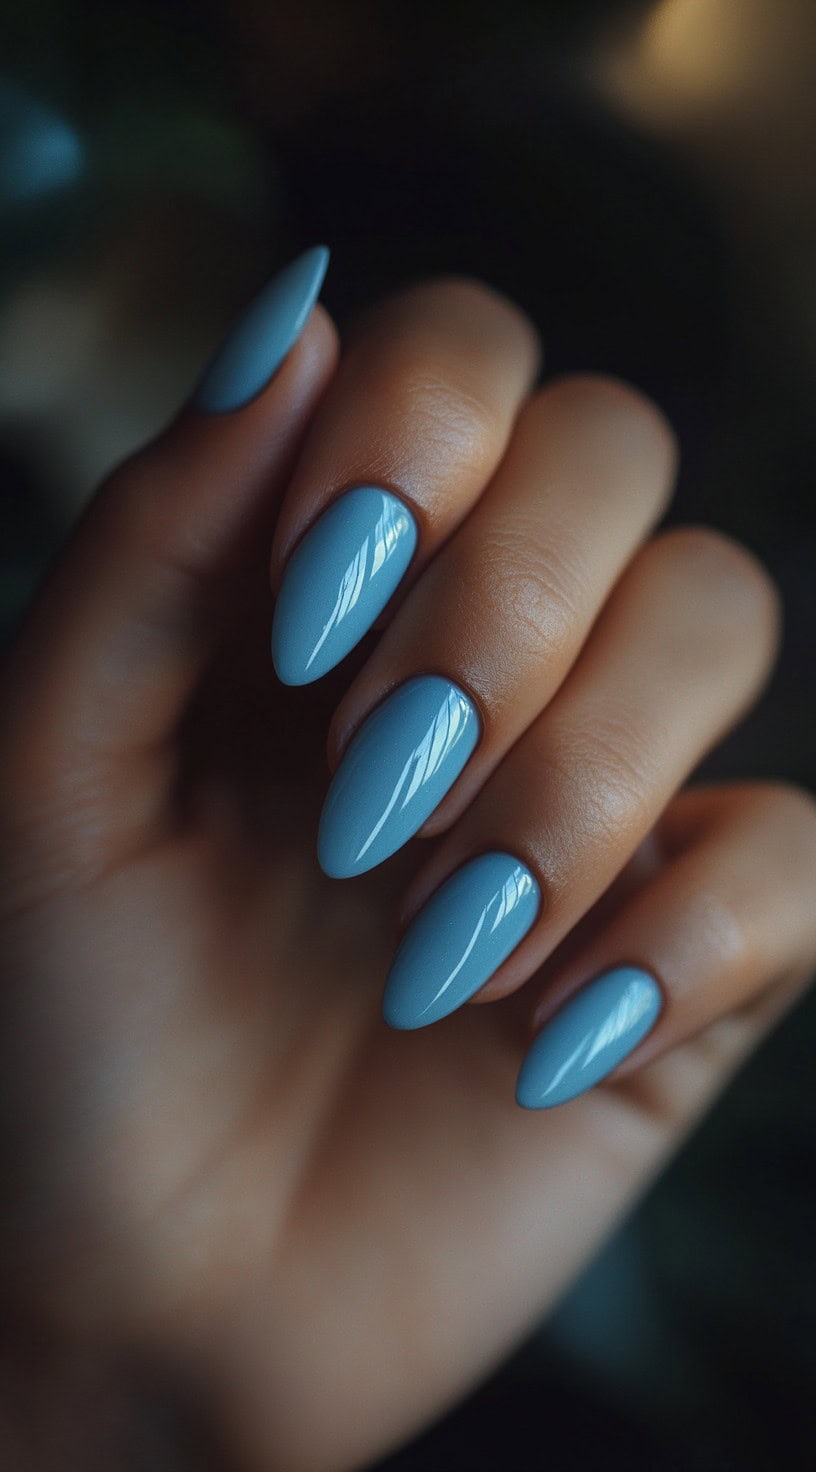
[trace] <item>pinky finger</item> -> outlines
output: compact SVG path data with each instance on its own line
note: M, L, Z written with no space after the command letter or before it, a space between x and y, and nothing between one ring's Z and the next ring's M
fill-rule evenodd
M532 1026L536 1036L524 1060L517 1086L517 1101L525 1108L546 1108L565 1103L606 1078L622 1079L732 1012L750 1008L775 988L797 994L816 964L816 805L805 792L777 784L689 790L676 799L661 821L658 833L666 858L663 866L560 971L547 967L547 982L532 1011Z

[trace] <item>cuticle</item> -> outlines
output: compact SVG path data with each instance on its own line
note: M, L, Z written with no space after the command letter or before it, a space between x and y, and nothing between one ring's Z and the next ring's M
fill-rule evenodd
M651 964L646 964L641 961L620 959L596 969L582 980L564 997L555 1010L549 1013L543 1021L539 1021L534 1015L532 1034L534 1038L579 995L588 987L609 973L619 969L630 969L639 971L649 976L658 987L661 998L660 1009L649 1031L637 1045L639 1047L650 1037L667 1010L669 1002L669 993L663 979Z
M337 757L338 767L352 741L368 719L380 708L391 695L412 681L427 678L438 678L459 691L468 701L476 713L479 730L477 742L464 767L437 806L435 812L453 791L480 747L484 731L483 717L480 704L461 683L442 671L431 669L421 669L407 674L400 680L390 682L376 701L365 710L344 740Z
M418 905L412 908L409 918L399 925L397 930L398 940L402 938L413 922L445 884L469 864L483 857L503 856L527 869L535 881L538 889L538 900L535 915L530 925L510 954L514 954L521 944L526 941L546 910L545 897L545 887L535 869L526 859L520 857L504 844L500 843L492 845L481 846L466 853L454 866L443 874Z
M417 539L412 556L401 581L407 576L415 561L420 547L421 533L424 529L415 507L402 491L384 482L354 479L334 489L327 500L316 514L299 533L281 560L275 578L273 592L277 594L289 563L297 550L308 534L343 496L354 490L365 489L380 489L395 497L403 504L412 516L417 528Z

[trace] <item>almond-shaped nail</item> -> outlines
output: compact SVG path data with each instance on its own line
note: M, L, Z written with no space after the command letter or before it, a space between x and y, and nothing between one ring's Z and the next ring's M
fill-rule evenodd
M652 1028L662 1008L662 992L655 979L647 972L631 966L618 966L596 977L571 998L539 1033L526 1055L517 1083L516 1100L523 1108L538 1109L559 1105L585 1092L605 1077L632 1052Z
M401 848L433 812L465 766L479 739L479 719L473 703L455 684L441 676L417 676L397 688L370 715L353 738L330 785L321 816L318 839L318 859L325 873L335 878L350 877L370 870Z
M510 955L535 921L540 905L540 887L529 869L512 855L496 852L483 854L460 867L431 897L406 931L390 970L383 998L383 1016L390 1026L400 1029L419 1028L442 1019L470 999Z
M291 686L308 684L328 672L352 650L379 616L406 572L417 546L417 525L405 502L384 488L364 485L350 489L336 499L304 536L289 559L275 606L272 635L273 664L281 681Z
M275 276L253 301L229 332L205 372L194 394L193 407L201 413L220 414L241 409L260 393L281 365L301 334L320 291L329 261L329 251L324 245L306 250Z

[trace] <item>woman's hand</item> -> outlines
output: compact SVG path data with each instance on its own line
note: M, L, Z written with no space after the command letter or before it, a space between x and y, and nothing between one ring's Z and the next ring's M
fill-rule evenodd
M157 1351L202 1385L234 1448L234 1467L332 1472L365 1462L436 1415L512 1346L552 1304L742 1058L801 989L814 962L816 815L807 795L779 785L678 790L701 757L757 696L777 643L777 595L751 554L711 529L654 532L673 479L674 441L658 412L631 388L601 378L571 378L534 391L539 352L533 327L508 301L472 281L444 280L403 291L368 314L339 360L335 331L319 306L265 389L232 407L216 377L164 436L115 473L90 508L31 614L5 674L0 741L2 823L3 1079L10 1132L4 1262L8 1291L79 1336ZM275 661L291 682L330 669L377 614L380 635L305 690L283 687L269 662L269 547L278 602ZM382 1021L381 998L397 931L434 895L390 978L386 1012L401 1032ZM327 732L336 775L321 827L321 860L350 883L322 874L315 854ZM320 536L299 541L343 491L373 487ZM400 846L418 828L435 841Z

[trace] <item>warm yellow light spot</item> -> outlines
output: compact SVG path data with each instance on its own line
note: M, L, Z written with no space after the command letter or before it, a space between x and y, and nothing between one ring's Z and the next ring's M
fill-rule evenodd
M751 78L757 56L765 4L756 0L661 0L643 27L639 46L641 67L668 88L682 92L686 97L730 93Z
M767 99L789 89L802 68L803 39L813 32L813 0L659 0L638 28L616 38L610 35L608 48L597 57L596 75L601 86L627 110L651 119L656 124L716 115L751 106L764 106Z

